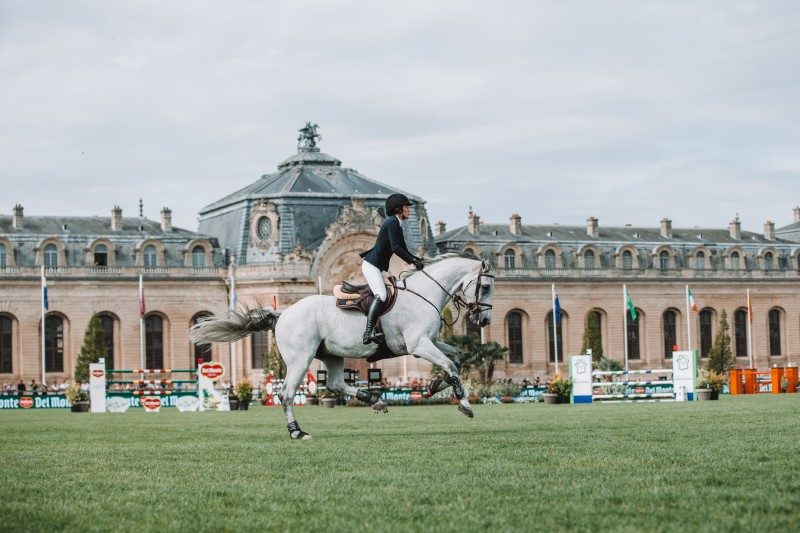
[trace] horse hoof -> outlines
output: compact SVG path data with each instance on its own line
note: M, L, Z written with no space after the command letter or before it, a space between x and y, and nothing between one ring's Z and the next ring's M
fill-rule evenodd
M302 436L300 440L312 440L312 436L308 434L306 434Z
M472 410L468 407L462 406L464 405L459 404L458 409L459 412L470 418L474 418L474 414Z
M435 378L430 384L428 396L431 396L435 394L441 390L442 381L443 380L439 378Z
M378 402L374 404L373 403L372 407L375 413L381 412L385 413L389 412L386 406L383 402Z

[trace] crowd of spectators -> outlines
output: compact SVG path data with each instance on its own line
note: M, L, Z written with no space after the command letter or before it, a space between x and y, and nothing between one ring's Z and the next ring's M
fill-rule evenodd
M69 384L68 381L44 383L39 383L34 378L28 384L21 380L15 384L12 382L4 382L0 391L4 394L63 394Z

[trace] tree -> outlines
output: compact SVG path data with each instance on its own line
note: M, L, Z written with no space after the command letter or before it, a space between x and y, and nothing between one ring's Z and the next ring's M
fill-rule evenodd
M727 313L723 309L720 319L720 328L709 351L708 358L707 369L719 373L726 373L732 366L733 362L733 358L731 346L731 339L729 333L729 325L727 319Z
M269 350L267 356L266 374L268 374L270 369L273 372L276 379L284 379L286 375L286 365L281 355L275 339L274 334L270 333L272 336Z
M582 342L581 353L586 353L587 349L592 349L592 359L594 363L599 363L603 356L602 338L600 328L600 314L596 311L591 311L586 315L585 326Z
M464 355L462 362L462 372L468 372L474 368L478 373L480 384L486 384L491 382L496 361L504 359L508 348L500 346L497 342L491 341L485 344L481 344L479 339L474 335L468 334L466 335L455 335L448 339L448 343L459 348Z
M98 362L100 358L107 357L107 349L105 343L105 335L99 315L95 314L90 320L85 331L84 338L75 366L74 377L75 381L81 381L85 382L89 381L89 364Z

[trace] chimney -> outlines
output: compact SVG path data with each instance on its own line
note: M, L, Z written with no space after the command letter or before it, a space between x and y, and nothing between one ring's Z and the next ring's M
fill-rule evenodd
M440 220L436 223L435 228L435 236L439 236L445 233L446 231L446 224L445 222Z
M479 233L480 217L476 214L470 209L468 216L468 220L467 227L468 232L473 235L477 235Z
M115 205L111 212L111 229L114 231L118 231L122 229L122 210L119 206Z
M773 221L767 220L764 224L764 235L765 239L770 240L770 241L775 240L775 226Z
M20 204L16 204L14 208L14 213L12 223L13 228L19 230L23 229L23 208Z
M587 235L591 237L595 237L595 238L599 236L599 230L598 219L595 217L591 216L586 219L587 225Z
M730 236L732 239L739 240L741 239L741 224L737 216L734 220L729 223Z
M164 207L161 211L161 228L163 232L171 232L172 230L171 211L168 207Z
M794 208L793 213L793 218L795 222L800 221L800 206L798 206Z
M672 228L672 220L665 217L660 220L661 225L660 234L662 238L666 238L671 239L673 235Z
M510 230L511 234L517 236L521 235L521 217L518 213L513 213L510 218Z

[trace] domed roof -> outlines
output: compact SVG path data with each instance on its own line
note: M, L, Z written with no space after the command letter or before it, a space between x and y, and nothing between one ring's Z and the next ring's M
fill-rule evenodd
M308 123L300 132L298 152L280 163L277 172L264 175L255 182L203 208L199 213L202 215L242 201L264 198L293 197L337 198L358 196L382 198L398 192L405 194L414 202L425 203L421 198L401 190L370 179L353 169L342 167L340 160L320 151L316 144L316 124Z

